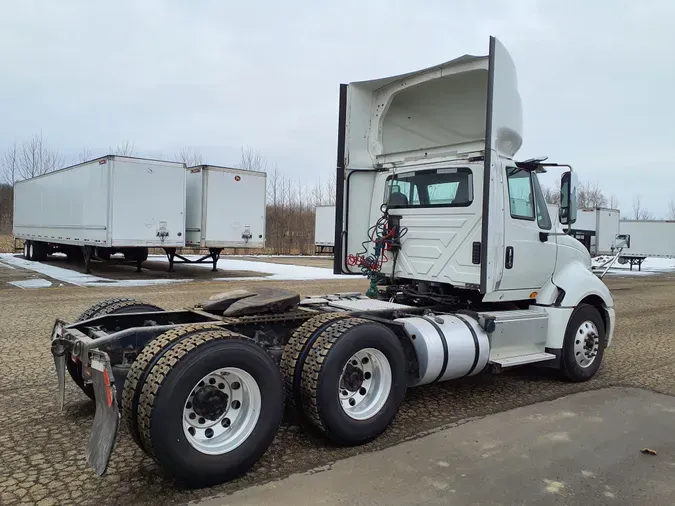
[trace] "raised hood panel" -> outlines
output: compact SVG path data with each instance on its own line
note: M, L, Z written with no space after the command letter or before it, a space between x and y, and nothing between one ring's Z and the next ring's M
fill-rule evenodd
M344 167L349 168L377 168L389 163L483 152L487 138L492 138L491 147L505 156L513 157L522 143L522 112L514 63L506 49L495 39L493 55L481 56L466 55L439 65L410 73L374 80L350 83L347 88ZM486 135L486 125L491 125L491 136ZM491 122L487 111L491 110ZM494 67L491 73L491 61Z

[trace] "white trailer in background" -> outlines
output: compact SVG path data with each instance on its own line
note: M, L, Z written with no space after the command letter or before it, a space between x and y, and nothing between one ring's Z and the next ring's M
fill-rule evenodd
M334 237L335 227L335 205L322 205L315 208L315 224L314 235L315 249L317 253L333 251L335 236Z
M577 212L577 222L571 227L571 231L566 228L572 236L581 242L588 249L592 256L615 254L615 247L616 237L619 233L620 214L619 210L615 209L598 207L592 208L579 209Z
M620 234L628 237L628 246L623 249L619 258L620 263L629 263L632 268L636 264L641 271L641 264L647 257L675 258L675 221L659 220L621 220L620 225Z
M109 155L16 183L14 197L14 238L24 239L24 257L30 260L42 261L54 252L63 252L71 258L83 258L88 273L91 259L108 260L113 253L122 252L126 259L136 262L138 270L148 255L148 248L172 248L183 247L185 243L185 202L186 166L182 163Z
M176 253L176 248L165 248L171 272L176 256L182 263L202 263L209 258L213 263L213 271L215 271L220 254L224 248L247 248L262 249L265 243L266 193L266 172L244 170L210 165L201 165L188 168L186 194L186 248L209 249L209 254L194 261Z

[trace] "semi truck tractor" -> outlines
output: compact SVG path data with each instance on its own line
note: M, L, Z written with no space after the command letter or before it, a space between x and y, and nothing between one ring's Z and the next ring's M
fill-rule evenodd
M337 445L361 445L378 437L390 426L409 388L531 364L557 370L564 381L581 382L595 377L615 328L614 302L607 287L591 271L591 258L583 244L555 228L542 194L537 174L549 170L561 170L559 222L568 227L576 221L576 173L564 164L547 163L544 159L516 160L523 136L521 105L514 62L499 40L490 37L488 56L466 55L430 68L388 78L344 84L340 86L334 272L367 277L371 283L366 293L340 293L303 297L286 290L267 287L216 294L197 306L172 311L129 298L105 300L88 309L74 323L57 318L50 337L62 407L67 375L97 404L87 450L88 463L99 476L105 473L113 451L120 423L125 423L133 440L180 484L195 487L223 482L249 469L270 447L287 406Z

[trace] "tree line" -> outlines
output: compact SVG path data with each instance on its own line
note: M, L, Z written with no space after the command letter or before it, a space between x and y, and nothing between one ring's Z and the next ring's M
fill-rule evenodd
M580 182L577 187L578 208L587 208L604 207L612 209L619 209L619 201L617 196L613 194L608 196L603 192L600 186L597 182ZM631 209L621 209L621 220L651 220L658 219L643 203L642 196L636 195L633 199ZM560 202L560 192L558 188L543 187L542 189L546 203L558 205ZM675 200L670 199L669 208L665 219L670 220L675 220Z
M247 170L267 172L266 246L271 252L282 254L314 252L314 229L315 209L316 205L330 205L335 203L335 183L330 170L326 171L327 177L326 181L309 182L301 180L294 180L283 173L276 164L270 164L263 154L251 147L242 147L239 158L232 167ZM0 234L12 234L14 186L16 182L45 174L64 167L91 160L95 158L91 150L85 148L70 160L49 145L40 133L19 142L13 142L5 152L0 155ZM208 164L202 153L190 147L186 147L170 156L169 160L183 162L188 166ZM126 156L140 156L133 142L128 141L108 149L107 154Z

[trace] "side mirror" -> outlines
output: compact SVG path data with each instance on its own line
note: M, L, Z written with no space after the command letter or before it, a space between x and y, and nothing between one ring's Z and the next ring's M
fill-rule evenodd
M577 214L577 174L571 171L563 173L561 180L561 199L559 211L559 220L562 225L570 225L576 222Z

